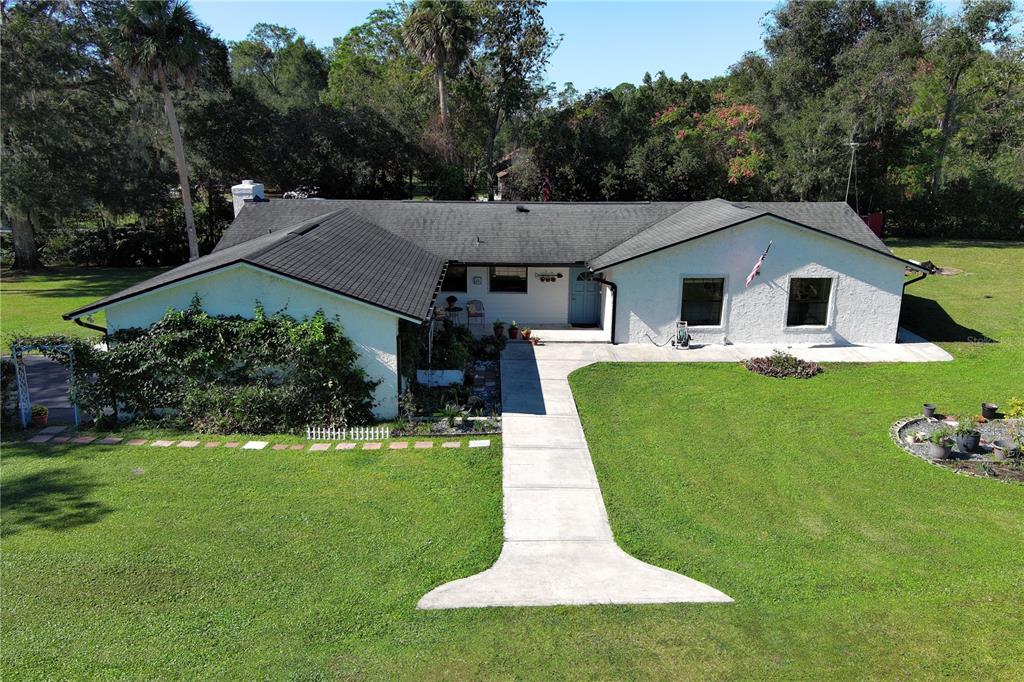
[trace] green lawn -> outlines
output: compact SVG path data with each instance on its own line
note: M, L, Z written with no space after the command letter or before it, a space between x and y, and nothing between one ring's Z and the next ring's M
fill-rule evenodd
M132 268L98 268L52 268L33 274L5 271L0 276L0 325L5 335L43 335L47 334L94 335L99 333L62 319L63 314L159 273L162 269ZM103 313L98 313L92 321L101 327L104 323Z
M4 678L451 678L724 679L1019 678L1024 644L1024 487L953 474L906 455L888 440L888 425L930 400L951 411L977 411L978 402L1024 394L1024 313L1018 287L1024 248L904 245L898 253L965 269L965 274L911 284L907 324L942 340L957 362L925 365L828 366L825 374L805 382L769 380L732 365L598 365L579 371L572 379L618 542L641 558L703 580L736 598L732 605L611 606L416 612L414 603L431 587L488 567L501 548L500 449L315 453L215 451L92 446L39 448L5 442L3 455L2 656Z

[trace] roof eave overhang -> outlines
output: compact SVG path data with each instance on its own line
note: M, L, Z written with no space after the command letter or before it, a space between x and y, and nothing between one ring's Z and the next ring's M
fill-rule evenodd
M385 311L412 322L421 322L427 319L429 308L424 313L422 317L417 317L406 312L378 304L350 294L342 293L308 280L271 269L259 264L243 259L237 259L181 278L149 287L125 296L88 305L61 315L63 319L71 321L141 295L230 267L241 265L246 265L274 275L310 286L340 297L358 302Z
M924 268L908 260L900 258L893 254L880 251L854 241L782 216L771 212L764 212L720 227L708 232L647 251L640 254L609 263L597 265L591 262L590 268L596 272L608 269L618 265L650 255L669 248L700 239L727 229L741 225L763 217L770 217L795 226L807 229L822 235L842 241L883 257L898 261L906 266L922 272L927 272Z

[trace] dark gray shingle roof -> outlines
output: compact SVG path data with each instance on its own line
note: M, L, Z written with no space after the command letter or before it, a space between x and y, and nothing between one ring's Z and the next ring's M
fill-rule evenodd
M539 203L435 202L278 199L247 203L222 238L213 253L65 315L70 318L100 308L104 305L236 262L244 262L415 318L425 318L446 262L548 265L582 263L600 269L761 216L770 214L895 258L846 203L730 202L719 199L698 202L632 203Z
M283 229L257 235L221 249L64 315L70 318L166 285L237 263L246 263L389 310L419 319L427 315L443 270L444 260L413 243L376 225L350 209L334 207L332 212L294 223Z

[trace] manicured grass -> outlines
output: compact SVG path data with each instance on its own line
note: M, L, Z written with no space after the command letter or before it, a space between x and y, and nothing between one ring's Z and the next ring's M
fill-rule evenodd
M887 439L888 425L930 399L949 411L977 411L978 402L1024 393L1022 309L1017 287L1024 248L909 247L899 253L963 268L966 274L911 284L907 321L926 323L934 300L963 328L978 331L999 343L944 342L958 360L952 364L828 366L825 374L806 382L768 380L731 365L598 365L572 377L618 542L640 557L706 581L738 600L732 605L607 606L417 612L415 601L435 585L482 570L496 558L501 544L500 449L307 453L4 444L2 658L5 678L472 678L679 679L1018 678L1024 646L1024 487L955 475L904 454ZM932 322L935 336L959 332Z
M148 268L50 268L39 273L28 274L4 270L0 283L0 326L5 334L30 335L60 334L90 336L99 333L62 319L63 314L155 275L163 270ZM99 312L92 321L101 327L104 323L104 316Z
M734 606L665 608L665 620L650 622L647 644L673 662L678 675L800 679L897 678L1019 679L1024 646L1024 487L953 474L905 454L890 442L887 428L899 417L919 412L922 402L936 402L946 413L977 413L982 400L1004 402L1010 395L1024 395L1024 311L1017 274L1024 268L1024 248L906 247L898 253L964 269L962 276L929 278L911 286L906 311L906 325L945 342L956 362L920 365L832 365L812 380L777 380L752 374L738 365L597 364L576 372L572 382L617 540L633 555L709 583L736 599ZM725 659L711 666L699 656L715 650ZM967 338L987 338L996 343L961 342Z
M446 638L446 625L413 609L418 598L440 583L482 570L496 560L501 538L500 441L493 439L491 448L334 452L246 451L110 446L33 446L7 443L4 448L3 515L3 667L5 679L123 677L134 679L227 677L247 679L314 678L368 674L395 650L410 654Z

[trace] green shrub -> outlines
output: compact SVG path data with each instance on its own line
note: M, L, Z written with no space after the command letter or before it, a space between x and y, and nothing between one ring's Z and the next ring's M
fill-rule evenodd
M119 413L133 418L175 420L183 427L202 431L260 433L297 432L309 424L345 426L372 421L373 392L378 383L368 379L357 363L358 354L337 323L327 320L322 311L302 322L282 314L268 315L258 308L253 319L208 315L196 299L188 310L170 311L149 329L128 329L111 334L109 351L99 351L83 340L60 339L74 346L74 373L71 383L81 409L92 415Z
M1005 409L1004 416L1008 418L1024 418L1024 398L1017 397L1013 397L1008 400L1007 408Z

